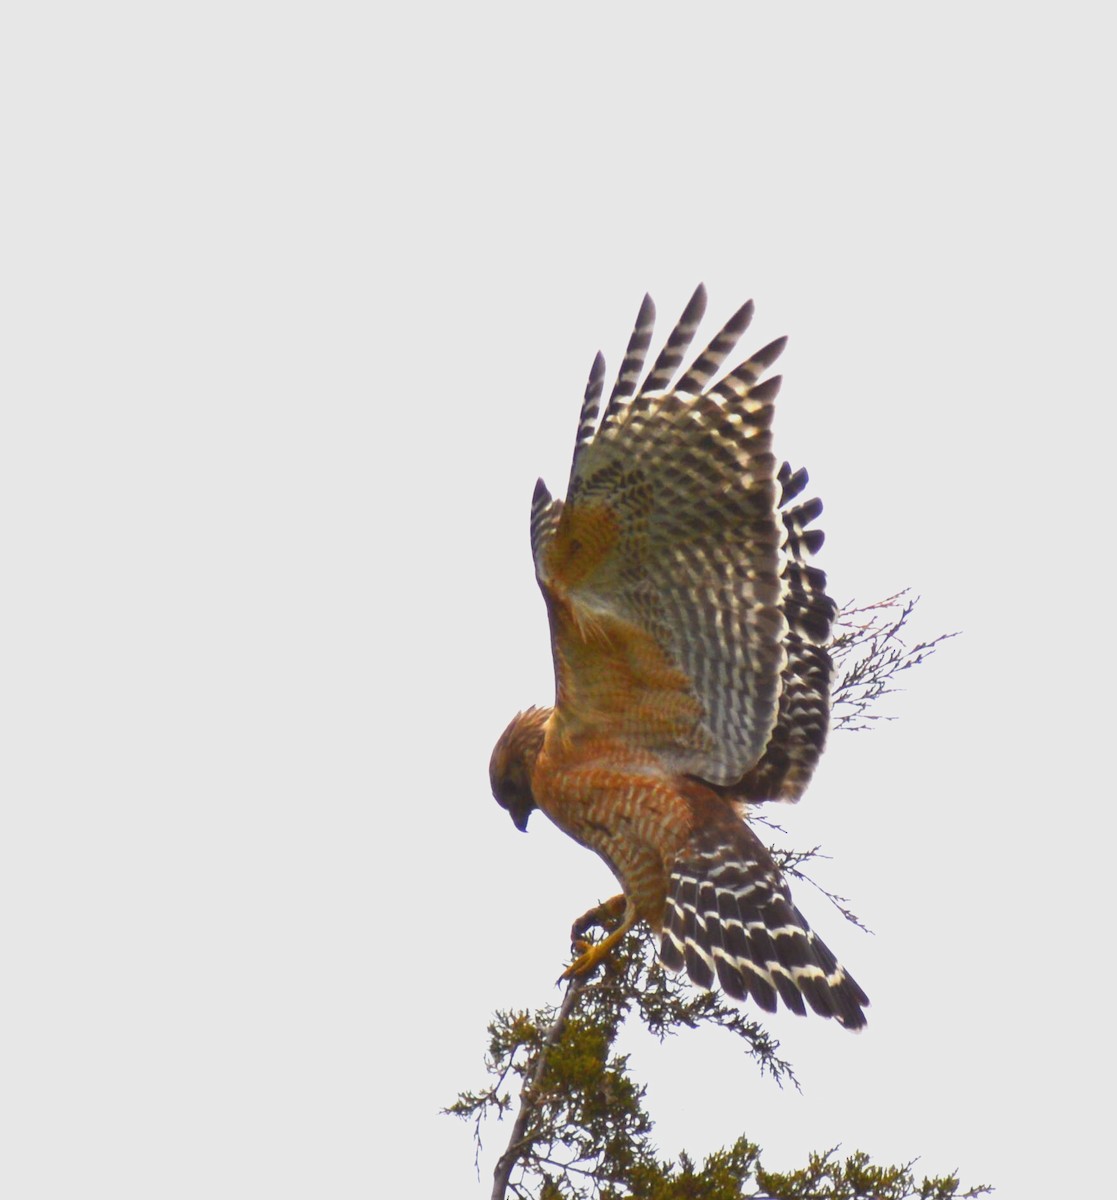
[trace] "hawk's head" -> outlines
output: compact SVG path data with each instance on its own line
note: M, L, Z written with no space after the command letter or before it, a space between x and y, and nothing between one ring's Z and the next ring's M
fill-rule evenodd
M516 827L522 832L526 832L529 815L536 807L531 787L531 775L543 741L545 723L551 713L550 709L532 707L516 716L498 740L490 761L490 778L493 794L499 804L508 811Z

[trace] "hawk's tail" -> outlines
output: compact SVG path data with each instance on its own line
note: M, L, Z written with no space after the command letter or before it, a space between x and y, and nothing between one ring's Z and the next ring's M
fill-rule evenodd
M791 901L791 896L767 850L742 821L712 821L697 831L672 868L660 943L660 958L670 970L686 967L690 979L700 987L711 988L716 977L725 993L740 1000L750 997L764 1011L775 1012L778 998L791 1010L805 1016L804 999L815 1012L853 1030L865 1026L868 997L809 926Z

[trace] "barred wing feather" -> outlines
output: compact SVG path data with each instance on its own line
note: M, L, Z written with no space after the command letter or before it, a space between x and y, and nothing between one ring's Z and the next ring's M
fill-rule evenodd
M788 600L802 576L788 572L790 534L780 503L785 488L771 446L771 421L780 379L759 380L785 345L781 338L709 386L751 317L751 304L741 307L671 389L670 380L683 358L705 309L705 289L698 288L641 388L637 385L651 337L655 306L646 297L617 381L600 421L595 423L602 386L600 358L589 378L565 503L554 501L540 483L533 507L532 536L537 575L549 608L556 673L556 719L566 737L613 736L656 756L666 767L721 785L734 785L761 760L779 717L789 631ZM804 605L801 597L789 606L794 617Z

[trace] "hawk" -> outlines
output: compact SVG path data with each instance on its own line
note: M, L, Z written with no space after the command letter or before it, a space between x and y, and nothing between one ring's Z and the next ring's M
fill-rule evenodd
M706 290L700 285L641 383L656 312L646 295L615 384L601 414L605 362L598 353L585 390L565 501L553 498L540 479L531 505L531 548L549 619L556 683L554 707L533 707L517 715L499 739L489 764L493 794L522 832L534 808L607 862L624 891L575 922L574 937L620 918L616 928L596 944L577 941L578 955L563 977L590 973L640 919L651 925L665 967L685 970L692 982L775 1012L778 1000L800 1015L810 1008L852 1030L864 1026L867 997L805 921L770 854L745 820L750 802L799 799L823 750L828 727L831 662L827 648L835 612L823 572L810 562L824 535L812 526L822 507L818 500L800 500L808 475L778 463L772 452L772 410L781 379L761 379L787 343L779 338L712 383L753 316L752 301L741 307L685 371L678 371L706 309Z

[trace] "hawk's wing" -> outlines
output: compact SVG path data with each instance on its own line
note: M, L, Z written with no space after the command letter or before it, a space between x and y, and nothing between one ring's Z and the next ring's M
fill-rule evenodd
M659 759L668 769L735 786L762 766L774 730L791 743L798 712L786 673L799 659L795 640L821 609L812 584L799 596L809 576L796 557L815 538L793 533L800 517L780 511L790 472L778 472L769 432L779 379L758 380L784 347L784 338L772 343L712 386L707 386L752 318L751 302L740 309L672 388L671 382L705 310L705 290L698 288L644 382L637 391L654 319L653 302L645 297L616 385L598 423L604 364L598 355L586 390L565 504L552 499L540 481L532 508L532 542L538 578L549 609L556 674L556 725L567 739L616 738Z
M836 606L826 591L826 573L808 562L825 540L821 531L808 528L823 509L818 499L792 504L809 481L804 468L793 473L786 461L780 468L781 508L786 533L784 577L787 586L784 610L788 620L787 659L781 678L781 691L776 723L761 759L736 784L721 790L730 798L745 801L798 800L805 789L825 745L829 724L832 663L828 648Z

